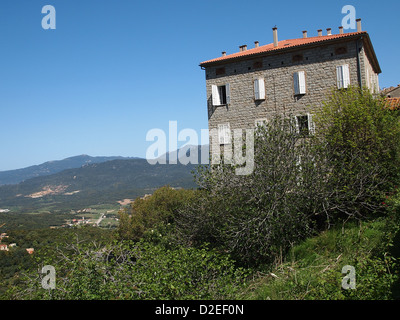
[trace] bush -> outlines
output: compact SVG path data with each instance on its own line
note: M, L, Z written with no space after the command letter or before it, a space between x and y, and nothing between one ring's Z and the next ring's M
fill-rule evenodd
M316 135L297 134L292 115L276 116L255 132L254 157L254 171L248 176L235 175L235 166L223 164L204 167L198 171L197 182L203 189L199 196L181 212L178 221L179 229L188 244L199 244L209 242L230 252L238 262L253 265L271 262L307 236L348 220L372 217L386 213L386 207L382 204L384 193L398 181L400 137L400 125L398 114L386 108L383 100L370 94L368 90L349 88L348 90L336 91L325 101L321 110L315 115Z
M329 168L329 173L325 190L332 190L326 193L326 197L329 201L330 215L341 219L351 217L361 218L383 212L381 204L384 193L398 184L399 179L400 149L400 129L399 114L387 108L383 98L374 96L366 89L362 90L356 86L343 91L334 91L324 103L321 111L314 116L316 124L316 138Z
M172 249L142 241L135 243L125 241L121 243L100 247L93 244L81 244L71 245L59 251L57 256L40 264L49 264L54 266L56 271L56 288L52 290L41 289L41 275L34 271L26 280L26 284L11 291L12 299L103 300L126 299L130 300L195 299L230 299L245 285L248 271L236 268L232 260L228 257L206 247L198 249L194 248L176 247Z
M176 189L166 186L156 190L151 196L136 199L130 206L130 207L120 212L119 216L120 220L117 232L119 239L127 239L137 241L141 239L146 231L156 228L156 225L172 223L174 220L179 208L183 206L194 198L196 191L194 190Z
M319 173L314 166L310 141L295 133L291 121L277 116L269 122L265 128L259 128L255 135L254 171L248 176L235 175L235 167L223 164L205 167L198 171L197 182L203 189L196 199L181 211L177 224L182 236L190 244L198 245L204 242L208 242L229 252L235 260L246 265L254 265L269 262L288 249L292 243L297 242L312 233L313 227L311 218L316 210L313 195L314 185L320 181L315 175Z

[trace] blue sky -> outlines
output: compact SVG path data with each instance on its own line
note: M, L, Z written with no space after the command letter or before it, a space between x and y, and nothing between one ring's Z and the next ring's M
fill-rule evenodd
M0 171L14 169L82 154L109 156L113 155L145 157L147 148L153 143L146 141L146 133L153 128L160 128L167 132L169 121L178 121L178 129L191 128L198 132L200 142L200 129L207 129L205 75L199 66L200 62L220 56L221 52L234 53L243 44L253 47L256 40L262 45L272 43L272 27L277 26L280 40L302 37L302 30L308 30L308 36L317 36L317 29L331 28L336 34L344 16L341 11L344 5L353 5L365 31L369 33L382 69L380 84L382 88L400 84L399 41L398 37L400 4L399 0L377 1L368 0L348 1L278 1L234 0L172 1L96 0L0 0L0 151ZM56 10L56 30L42 29L42 8L51 4Z

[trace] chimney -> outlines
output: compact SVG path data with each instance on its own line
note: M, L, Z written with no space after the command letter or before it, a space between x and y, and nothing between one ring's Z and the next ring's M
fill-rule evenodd
M319 29L318 32L318 36L322 36L322 29Z
M243 45L239 47L240 49L240 51L246 51L247 49L247 45Z
M343 34L344 33L344 29L343 26L340 26L339 29L339 34Z
M223 58L224 57L226 56L226 52L224 50L222 53Z
M255 42L255 48L258 48L259 46L259 41L255 41L254 44Z
M356 19L357 25L357 32L361 32L362 30L361 23L361 19Z
M273 39L274 47L278 47L278 36L277 27L274 27L273 30Z
M327 28L327 34L328 36L332 35L331 29L332 30L331 28Z
M303 31L303 38L307 38L307 31L305 31L307 30Z

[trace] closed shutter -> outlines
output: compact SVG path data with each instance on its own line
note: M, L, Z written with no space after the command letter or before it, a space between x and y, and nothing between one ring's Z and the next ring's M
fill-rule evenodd
M230 131L230 125L228 124L219 124L218 127L219 143L222 144L226 144L230 143L230 136L231 138Z
M254 84L255 100L265 100L265 83L263 78L258 79L254 80Z
M217 106L221 105L219 91L217 86L216 85L212 85L212 102L213 106Z

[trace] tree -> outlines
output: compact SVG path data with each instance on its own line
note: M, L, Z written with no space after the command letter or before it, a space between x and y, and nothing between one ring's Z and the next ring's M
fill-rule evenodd
M329 174L326 179L326 190L327 208L330 212L335 211L336 217L344 218L353 217L361 218L375 213L382 212L381 202L385 192L392 190L399 180L400 124L398 114L387 108L384 98L372 95L369 90L352 87L345 90L334 91L324 103L319 113L314 117L317 129L316 137L318 146L323 154L329 170Z
M352 218L359 219L386 211L381 204L382 195L399 180L397 170L399 163L400 127L398 115L386 108L383 99L371 95L369 91L356 88L336 91L323 103L323 107L314 117L316 125L316 135L305 135L297 130L291 115L276 116L255 132L254 172L247 176L235 175L234 166L221 164L202 167L197 174L197 183L204 191L182 211L178 223L181 236L187 243L196 245L206 242L229 252L241 263L254 264L269 262L277 258L295 243L309 235Z
M137 241L142 238L145 232L154 228L159 224L167 224L173 222L178 211L178 209L193 198L195 194L195 190L175 189L168 186L163 187L158 189L150 196L136 199L130 206L130 207L120 212L120 220L117 232L120 239L128 239Z

